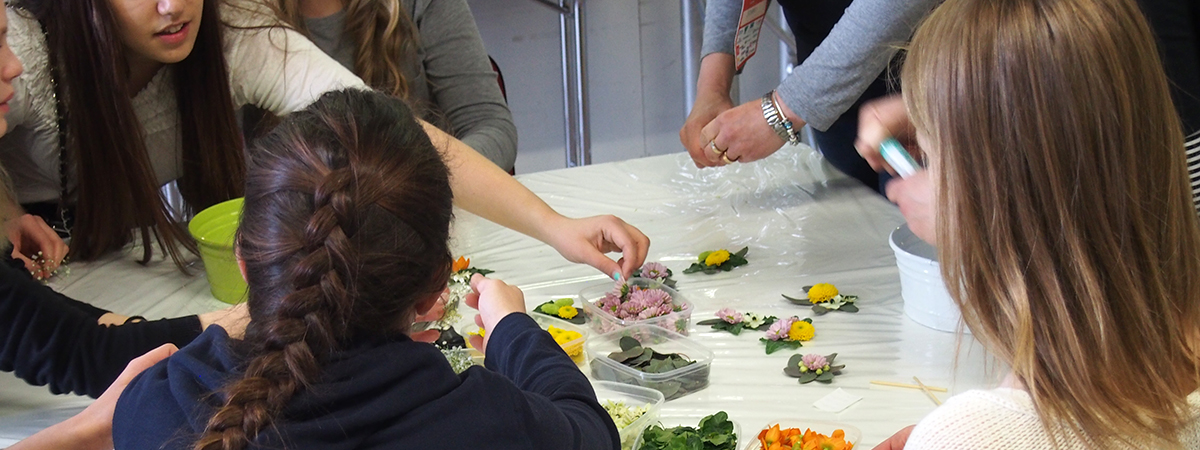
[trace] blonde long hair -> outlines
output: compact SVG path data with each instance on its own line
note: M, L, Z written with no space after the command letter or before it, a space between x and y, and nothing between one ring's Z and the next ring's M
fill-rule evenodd
M936 10L916 33L903 70L904 99L916 126L929 140L938 206L937 232L944 279L974 336L1010 367L1029 392L1043 424L1059 443L1066 435L1082 438L1098 447L1125 445L1175 447L1190 415L1186 395L1200 387L1200 225L1190 203L1181 128L1150 30L1133 0L950 0Z
M408 100L409 90L404 68L405 59L415 57L418 40L418 35L415 24L402 7L400 0L344 0L346 13L345 28L355 43L354 64L353 71L368 85L398 98ZM307 35L308 31L299 10L299 0L278 0L283 19L294 28Z

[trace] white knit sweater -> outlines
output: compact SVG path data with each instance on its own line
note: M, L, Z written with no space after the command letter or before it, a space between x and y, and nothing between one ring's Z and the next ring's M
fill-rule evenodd
M348 87L363 87L362 81L298 33L280 28L254 29L227 28L225 34L225 55L230 74L230 85L235 108L251 104L281 115L301 109L325 92ZM58 200L61 188L55 102L48 64L47 46L39 23L23 11L9 8L9 45L25 66L25 72L14 81L15 92L7 119L9 132L0 141L0 162L12 175L18 199L22 203ZM148 85L132 99L134 110L143 127L145 144L155 173L160 183L166 183L182 176L180 122L174 90L173 67L167 66L160 70ZM223 22L244 26L274 23L272 17L248 3L234 7L222 6Z
M907 441L905 450L996 450L1053 449L1051 438L1040 422L1033 405L1031 397L1023 390L1007 388L999 388L991 390L973 390L954 396L919 422ZM1180 437L1185 450L1200 450L1200 391L1187 397L1193 412L1191 423ZM1076 440L1066 440L1058 450L1088 450L1092 448L1084 442Z

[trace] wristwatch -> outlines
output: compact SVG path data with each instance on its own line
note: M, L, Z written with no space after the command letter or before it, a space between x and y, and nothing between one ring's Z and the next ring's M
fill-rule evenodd
M768 123L779 137L787 143L796 144L800 143L797 133L791 121L786 118L775 104L774 97L775 90L773 90L762 96L762 109L764 117Z

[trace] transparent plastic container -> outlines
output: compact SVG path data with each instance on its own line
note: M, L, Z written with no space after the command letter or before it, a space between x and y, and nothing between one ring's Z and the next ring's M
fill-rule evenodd
M603 405L607 401L622 402L631 408L649 405L647 412L624 428L619 428L619 432L622 450L628 450L634 448L634 444L645 428L658 420L661 408L665 400L661 393L652 389L615 382L603 381L593 381L592 384L599 402Z
M558 344L577 365L581 365L587 361L586 356L585 344L591 333L587 328L547 316L538 314L529 314L539 325L544 330L548 330L550 326L580 333L580 337L570 341ZM474 324L470 324L463 327L461 334L466 338L470 347L469 339L471 334L477 334L479 330L478 326ZM474 356L478 356L481 361L483 356L477 349L471 348Z
M608 312L596 306L594 302L604 297L607 292L612 291L616 283L608 282L583 289L579 295L579 301L582 305L584 314L588 316L589 326L598 333L607 333L625 327L641 324L655 325L664 328L673 330L684 335L688 335L691 316L694 309L692 304L676 291L655 280L643 278L631 278L627 281L629 285L647 289L662 289L670 295L674 304L680 307L680 310L666 315L639 320L633 319L620 319Z
M701 420L709 415L689 414L685 415L668 413L662 415L657 423L647 424L645 428L649 428L650 425L656 425L663 428L672 428L678 426L685 426L697 428ZM743 436L740 423L730 417L729 421L733 424L736 441L733 448L737 449L750 439L756 440L756 436ZM644 430L638 436L634 443L633 450L641 448L644 437Z
M545 315L535 313L530 315L543 329L548 331L550 326L579 333L581 336L576 339L558 344L576 364L582 364L586 361L585 344L591 333L587 328L559 319Z
M846 441L856 446L861 442L862 432L856 427L842 423L828 421L785 418L768 422L767 424L753 431L753 435L745 437L745 442L749 442L743 450L761 450L762 446L758 439L758 434L763 430L768 429L777 424L783 429L796 428L802 431L809 429L817 433L829 436L837 429L843 429Z
M708 384L713 353L704 346L678 333L656 326L644 324L639 324L619 329L616 331L592 337L586 345L593 379L620 382L655 389L662 393L668 401L705 388ZM625 365L608 357L610 353L621 351L619 340L627 336L637 339L643 347L649 347L658 352L667 354L676 353L681 354L696 363L663 373L646 373Z

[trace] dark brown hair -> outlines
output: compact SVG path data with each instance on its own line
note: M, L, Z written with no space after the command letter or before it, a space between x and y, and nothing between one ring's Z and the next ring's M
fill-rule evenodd
M73 193L75 200L75 218L71 246L72 258L90 260L126 245L134 229L141 230L144 263L152 257L151 235L181 268L184 263L178 245L195 252L195 243L183 228L174 222L160 194L160 187L151 165L143 138L144 133L134 111L129 90L125 48L108 0L22 0L15 5L30 11L44 29L64 112L66 158L78 182ZM175 90L181 128L183 177L179 180L180 191L191 207L197 210L241 195L245 169L242 142L237 128L222 41L222 25L217 1L203 1L203 17L192 53L174 66Z
M448 281L451 259L448 241L453 201L447 166L405 103L380 93L350 90L328 93L305 110L286 116L280 125L254 145L249 166L244 211L238 234L238 245L246 266L250 320L243 343L247 346L245 374L221 391L225 404L214 414L194 449L243 449L268 427L294 394L317 381L324 360L330 353L354 343L403 333L411 322L415 304L442 291Z
M345 0L346 8L344 28L355 44L354 61L354 71L367 85L402 99L407 99L409 90L404 71L405 58L415 58L418 41L418 35L415 24L404 10L399 0ZM308 33L299 10L299 0L278 0L284 20L303 33Z
M1133 0L950 0L939 7L916 33L903 70L904 98L919 133L927 138L938 207L937 236L943 276L974 336L1007 365L1028 391L1047 431L1059 443L1076 436L1093 448L1179 448L1178 436L1192 417L1186 396L1200 387L1200 225L1190 200L1182 133L1150 29Z

